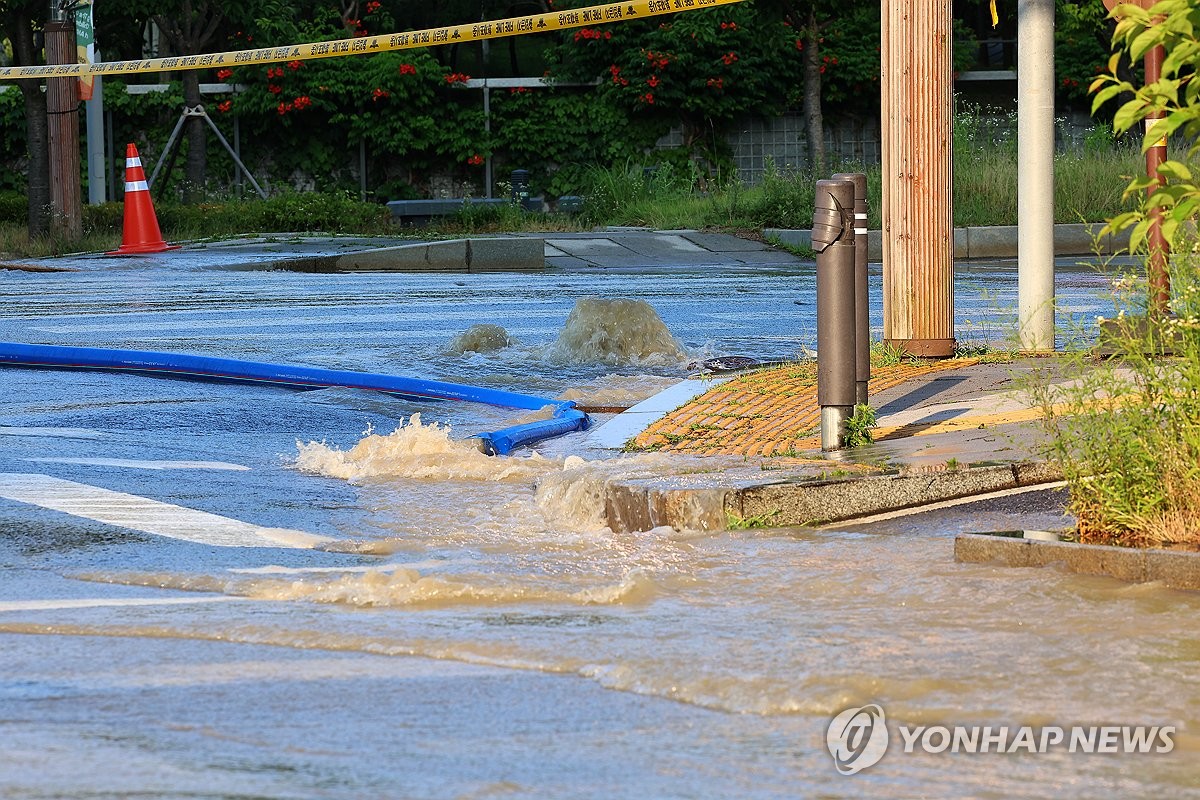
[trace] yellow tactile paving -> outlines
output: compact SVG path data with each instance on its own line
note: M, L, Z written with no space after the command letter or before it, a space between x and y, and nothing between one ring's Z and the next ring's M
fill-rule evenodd
M816 397L816 363L799 363L738 376L693 399L654 423L632 440L631 446L635 449L718 455L790 456L814 448L812 436L819 423L819 410ZM868 388L873 394L919 376L978 363L976 359L953 359L944 361L875 368Z

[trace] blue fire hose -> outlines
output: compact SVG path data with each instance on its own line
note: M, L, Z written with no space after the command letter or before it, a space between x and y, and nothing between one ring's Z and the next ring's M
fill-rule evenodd
M53 369L74 369L128 373L172 378L274 386L298 390L308 390L337 387L377 391L408 399L421 400L453 400L526 410L539 410L549 406L554 407L550 418L477 435L480 449L491 455L506 455L516 448L567 433L586 430L590 425L590 418L570 401L556 401L507 391L373 373L274 364L199 355L115 349L25 344L0 342L0 366Z

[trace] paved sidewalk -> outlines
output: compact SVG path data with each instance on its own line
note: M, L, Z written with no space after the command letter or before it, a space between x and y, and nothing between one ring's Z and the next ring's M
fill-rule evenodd
M663 408L651 419L629 411L639 428L628 432L627 448L712 457L725 467L710 473L695 468L673 480L629 481L609 486L609 520L614 529L638 530L659 525L697 529L723 528L731 520L761 520L773 527L833 522L993 492L1057 485L1062 475L1038 459L1040 411L1021 387L1032 370L1046 366L1045 359L1017 359L1001 363L976 359L950 359L875 368L870 387L870 403L879 416L873 444L827 453L821 452L814 364L796 364L749 372L713 386L698 385L690 397L674 396L672 408ZM744 468L728 467L730 456L742 456Z
M795 454L820 447L819 424L820 409L817 403L816 363L812 362L754 371L734 378L715 387L655 422L632 440L633 449L716 455L774 456ZM874 395L913 380L940 372L968 367L976 363L976 359L956 359L942 362L909 363L877 368L870 379L869 392ZM901 426L892 426L887 431L895 437L904 433Z

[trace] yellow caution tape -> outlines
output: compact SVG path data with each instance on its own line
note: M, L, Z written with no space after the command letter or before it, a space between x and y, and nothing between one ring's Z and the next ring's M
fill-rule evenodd
M0 80L95 75L123 75L148 72L163 72L272 63L375 53L553 31L700 9L735 3L743 0L638 0L492 21L391 34L276 47L190 56L127 61L0 68Z

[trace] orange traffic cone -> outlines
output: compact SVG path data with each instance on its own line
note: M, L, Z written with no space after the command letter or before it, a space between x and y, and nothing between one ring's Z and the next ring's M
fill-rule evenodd
M163 240L154 209L144 170L135 143L127 144L123 233L123 241L118 250L106 253L106 255L134 255L160 252L172 249L179 249L179 245L167 245Z

